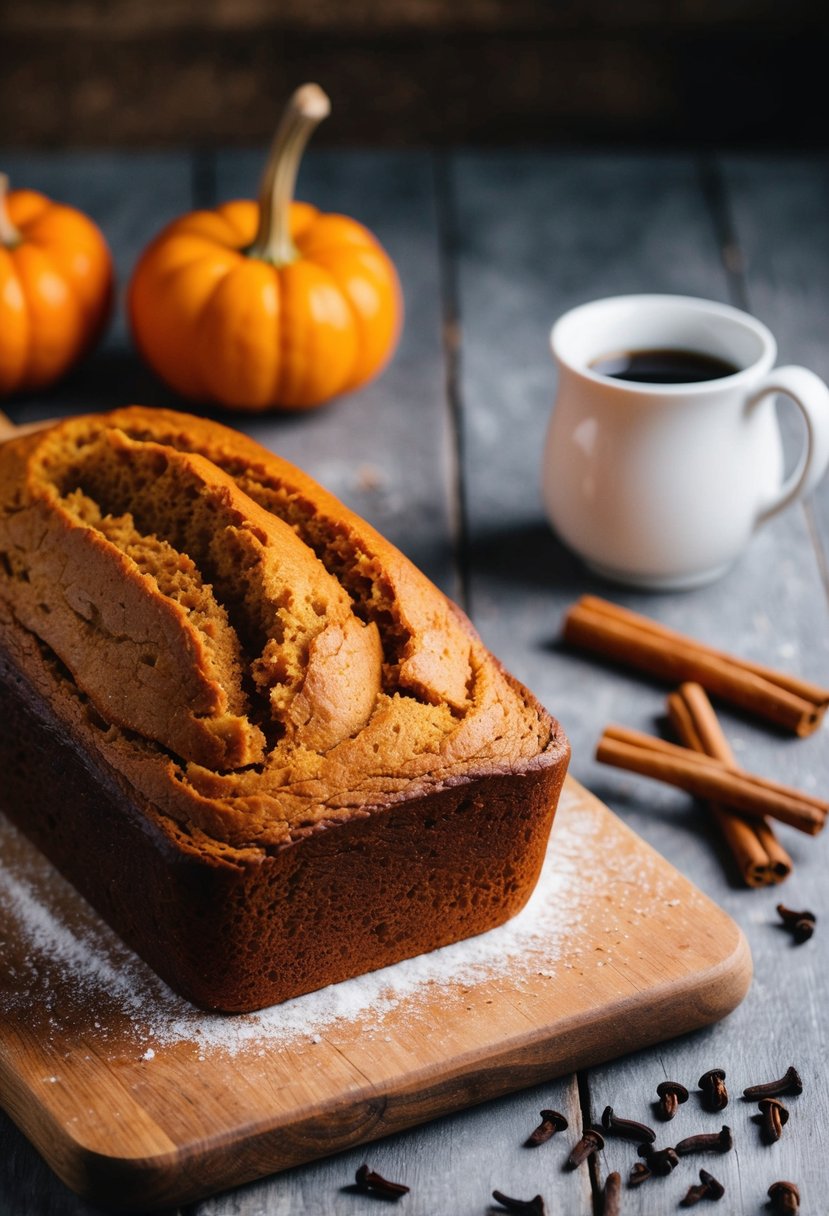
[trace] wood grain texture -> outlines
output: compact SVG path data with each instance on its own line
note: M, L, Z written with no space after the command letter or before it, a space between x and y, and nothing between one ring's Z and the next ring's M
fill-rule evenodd
M6 920L4 950L8 971L0 989L0 1078L5 1106L64 1181L89 1199L132 1211L169 1206L374 1139L445 1114L723 1017L743 998L752 972L745 940L736 925L610 814L593 796L571 781L562 797L546 883L565 876L566 922L551 918L542 942L531 938L505 969L492 963L475 981L417 987L383 1015L371 1009L342 1022L331 1016L313 1036L295 1030L274 1041L257 1037L230 1057L198 1035L170 1038L157 1028L148 1051L132 1017L96 989L96 975L118 967L89 909L49 867L31 859L31 847L7 828L1 850L7 873L21 873L46 912L32 933L30 919ZM73 956L44 951L38 937L47 914L82 942L97 934L102 965L81 985ZM139 1021L157 1026L182 1015L153 1003L150 975L138 984ZM27 974L50 999L41 1012L19 997Z
M568 1147L567 1133L534 1152L523 1147L527 1135L537 1123L539 1109L552 1107L564 1113L573 1129L580 1126L579 1094L574 1080L554 1080L457 1114L437 1119L414 1131L391 1136L377 1142L204 1201L194 1207L194 1216L316 1216L369 1216L381 1209L377 1201L348 1191L356 1170L364 1161L390 1179L402 1181L412 1189L397 1210L421 1216L450 1212L455 1216L479 1216L489 1210L492 1189L498 1188L507 1194L527 1197L542 1192L575 1213L592 1211L589 1171L563 1175L560 1169Z

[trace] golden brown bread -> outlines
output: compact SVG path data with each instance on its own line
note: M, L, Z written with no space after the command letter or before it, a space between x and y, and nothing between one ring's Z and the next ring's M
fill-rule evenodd
M29 762L44 773L43 731L55 742L65 771L69 755L83 757L58 828L49 826L32 773L21 772L6 807L135 947L174 985L201 1004L249 1009L487 928L521 907L534 883L567 759L567 744L552 718L495 663L460 612L391 545L304 474L234 431L189 416L135 407L72 420L0 446L0 632L7 698L25 720ZM97 875L93 842L103 816L88 803L106 805L111 853L129 837L135 859ZM164 913L129 910L130 899L144 900L139 883L170 903L175 888L177 928L166 927ZM422 834L436 831L444 852L424 859ZM205 939L203 899L221 900ZM339 883L314 860L338 856ZM197 904L201 944L188 943ZM331 903L351 901L338 928ZM171 881L187 857L185 887ZM353 926L357 907L366 920L363 931ZM341 861L346 840L354 873ZM491 828L507 838L485 844ZM302 948L302 966L287 956Z

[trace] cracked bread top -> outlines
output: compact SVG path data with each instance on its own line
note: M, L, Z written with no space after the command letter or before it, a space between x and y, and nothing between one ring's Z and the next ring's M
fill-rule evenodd
M558 742L553 721L492 659L462 614L399 551L302 472L230 428L174 412L133 407L71 420L0 445L0 598L5 631L67 718L129 784L188 830L236 847L280 846L326 822L363 814L452 782L539 765Z

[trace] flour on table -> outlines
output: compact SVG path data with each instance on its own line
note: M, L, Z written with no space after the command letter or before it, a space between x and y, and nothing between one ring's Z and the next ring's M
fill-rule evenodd
M540 974L553 980L558 966L573 967L572 930L579 922L579 910L606 890L612 855L596 865L602 815L588 805L568 814L562 804L538 885L524 910L505 925L487 933L252 1014L225 1015L202 1012L175 994L131 951L23 836L0 816L0 1011L35 1007L45 1010L53 1029L79 1025L84 1010L95 1010L94 1028L87 1031L87 1040L105 1044L111 1027L118 1023L117 1038L123 1043L124 1023L144 1059L150 1061L164 1044L192 1043L200 1053L274 1050L298 1040L317 1044L342 1021L360 1022L366 1033L381 1033L384 1018L393 1010L417 1017L419 1003L426 1011L439 989L463 994L481 983L507 974L520 991L522 978ZM646 894L648 875L616 876ZM602 966L613 959L609 944L602 955L584 964ZM8 957L8 942L24 942L25 950Z

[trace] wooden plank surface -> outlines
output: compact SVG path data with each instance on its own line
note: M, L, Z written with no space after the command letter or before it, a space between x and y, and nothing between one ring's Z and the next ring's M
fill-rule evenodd
M791 945L775 924L774 906L779 897L798 907L825 902L826 840L796 849L796 872L786 887L774 892L727 891L716 897L747 928L759 978L751 997L728 1024L692 1038L689 1044L668 1045L651 1064L651 1075L680 1072L693 1083L706 1067L726 1066L735 1100L720 1120L694 1112L694 1127L731 1124L738 1150L727 1159L708 1164L727 1187L736 1211L760 1211L770 1182L780 1177L798 1180L804 1209L822 1207L827 1179L826 1166L820 1158L821 1126L829 1111L822 1085L827 1049L825 1020L815 1014L825 995L825 944L814 941L810 957ZM759 160L731 157L721 167L735 239L739 300L769 325L778 338L780 363L802 362L826 377L829 372L821 318L825 318L825 227L817 223L818 200L825 195L826 176L818 164L786 158ZM730 577L734 602L753 607L743 622L726 615L721 606L727 587L711 589L711 621L722 631L712 636L733 649L777 650L779 665L828 680L826 595L815 550L814 516L825 518L828 485L825 481L810 505L785 515L759 535L741 570ZM826 789L829 770L825 733L800 746L734 719L732 728L741 742L741 762L770 774L786 773L791 783ZM794 1061L812 1083L800 1099L786 1100L792 1112L787 1135L774 1147L763 1146L750 1116L757 1108L738 1101L741 1088L759 1078L778 1076ZM638 1057L591 1077L591 1091L596 1108L640 1089L644 1061ZM630 1211L649 1213L648 1196L641 1193ZM786 419L791 443L799 429L791 413ZM608 1168L620 1159L608 1156Z
M777 336L781 363L804 363L829 382L829 347L826 320L829 309L829 228L826 223L826 206L829 195L829 159L825 156L731 156L723 160L723 173L739 243L743 272L742 277L748 306L770 325ZM818 534L825 582L829 588L829 480L824 480L810 503L813 525Z
M826 375L826 161L818 158L726 158L712 166L688 157L526 154L453 156L438 174L436 200L426 157L392 159L367 178L364 158L328 153L311 156L300 192L328 189L375 228L403 265L409 312L404 347L369 405L363 395L306 420L273 423L272 440L387 531L454 594L460 584L451 558L458 544L452 438L439 332L441 308L457 313L461 346L451 396L462 413L469 552L459 554L467 568L473 614L487 641L563 720L574 744L573 772L734 916L749 935L758 977L742 1009L722 1025L582 1075L582 1097L597 1115L608 1101L621 1113L647 1118L656 1081L670 1073L692 1087L703 1069L721 1063L732 1081L731 1119L740 1149L728 1158L699 1162L722 1172L734 1211L760 1211L772 1176L798 1179L813 1210L819 1210L829 1173L814 1140L829 1114L820 1086L826 1049L824 1009L829 996L822 939L794 949L773 922L777 897L821 911L820 859L827 844L785 833L797 870L786 886L770 893L741 889L702 813L684 795L594 765L591 754L602 725L612 719L653 730L663 707L664 688L558 647L561 612L582 591L599 590L718 644L827 682L829 675L825 585L829 490L824 482L810 510L795 508L760 532L735 570L711 588L675 596L631 595L598 585L555 541L544 522L536 486L540 446L556 381L545 341L550 322L569 305L602 294L643 289L681 291L749 306L778 333L783 361L802 361ZM484 1157L506 1192L521 1194L525 1156L515 1151L516 1131L544 1105L577 1108L574 1080L480 1107L379 1143L370 1160L391 1177L412 1162L418 1189L405 1200L409 1213L483 1211L477 1177ZM199 1204L209 1214L335 1210L331 1193L362 1159L359 1150ZM825 735L795 742L725 712L722 719L742 764L788 782L825 790L829 773ZM14 1127L0 1121L0 1198L11 1212L91 1213L51 1177ZM738 1096L742 1084L776 1074L792 1061L802 1068L808 1084L779 1146L763 1148ZM175 174L139 172L145 191L135 212L135 237L191 203L193 180L211 195L210 175L182 156ZM671 1212L696 1172L693 1165L653 1188L626 1193L624 1212ZM20 156L17 177L28 167L83 194L90 162ZM589 1201L557 1167L543 1177L552 1209L589 1213ZM219 159L218 193L225 197L255 180L255 158ZM15 417L45 416L78 400L73 381L36 402L13 404ZM113 230L126 204L116 180L130 165L115 158L108 195L98 215ZM387 494L377 493L351 473L367 454L388 478ZM610 1167L628 1168L633 1153L612 1143L600 1159L595 1186ZM335 1201L357 1216L377 1206L350 1194ZM689 1102L676 1134L697 1130L697 1110ZM81 376L112 387L96 359ZM121 368L137 387L142 374L128 355ZM438 268L436 210L443 226L443 266ZM156 403L161 390L148 378L143 399ZM392 163L402 180L388 183ZM400 213L383 203L396 197Z
M571 778L562 797L547 862L532 905L510 925L488 936L487 952L468 961L463 946L448 949L455 960L450 979L435 955L431 969L409 981L415 962L381 972L373 985L360 980L341 986L339 1010L311 994L274 1013L235 1019L198 1013L163 989L27 841L4 822L0 827L0 875L10 894L0 893L6 975L0 982L0 1079L10 1112L66 1182L86 1195L136 1212L184 1201L411 1126L512 1090L536 1078L550 1078L724 1016L743 998L752 972L745 938L733 922ZM573 1131L557 1143L571 1147L581 1135L578 1116ZM543 1165L548 1154L532 1154L533 1165ZM585 1188L586 1170L570 1186ZM118 991L109 993L114 975L120 975Z
M589 576L548 532L526 483L537 485L540 450L556 379L546 349L547 325L568 306L594 297L635 290L672 291L740 302L757 297L759 316L780 331L784 357L816 365L817 349L792 345L791 336L826 317L808 306L820 288L806 266L796 223L804 207L815 216L815 178L800 190L801 208L763 210L767 194L782 193L777 161L757 169L730 212L738 247L750 216L753 251L790 247L790 273L800 292L784 291L775 309L775 278L740 280L733 248L721 250L723 216L711 204L711 174L686 157L661 160L476 155L460 158L455 173L455 207L460 256L460 310L463 326L466 476L472 537L471 592L475 619L487 642L565 722L574 746L573 771L735 916L749 935L759 975L749 998L731 1019L707 1031L589 1072L587 1089L594 1118L610 1103L620 1113L651 1122L656 1083L669 1075L691 1087L708 1067L726 1067L736 1096L753 1080L774 1077L795 1061L813 1081L792 1118L792 1134L773 1149L762 1148L746 1107L734 1102L724 1121L732 1123L740 1151L710 1166L736 1196L732 1211L759 1211L774 1177L796 1178L818 1206L826 1166L817 1164L813 1141L826 1113L819 1085L826 1048L823 1029L816 1029L815 1007L827 984L819 963L821 944L794 950L775 924L774 905L781 896L799 906L821 905L823 840L806 842L783 830L797 869L787 888L752 893L741 888L699 808L675 791L596 765L591 756L601 729L612 720L653 732L664 709L664 687L558 647L561 614L578 594L594 589L709 642L828 682L829 648L825 594L804 508L795 508L759 531L746 555L721 582L692 593L656 596L610 588ZM825 736L794 742L725 711L721 718L743 765L807 788L826 788L829 770ZM697 1174L687 1164L678 1177L625 1195L625 1213L671 1211ZM662 1144L716 1123L692 1104L659 1139ZM611 1168L628 1172L636 1150L611 1141L601 1159L598 1181ZM498 184L510 181L510 207L495 206ZM730 203L729 176L714 194Z

